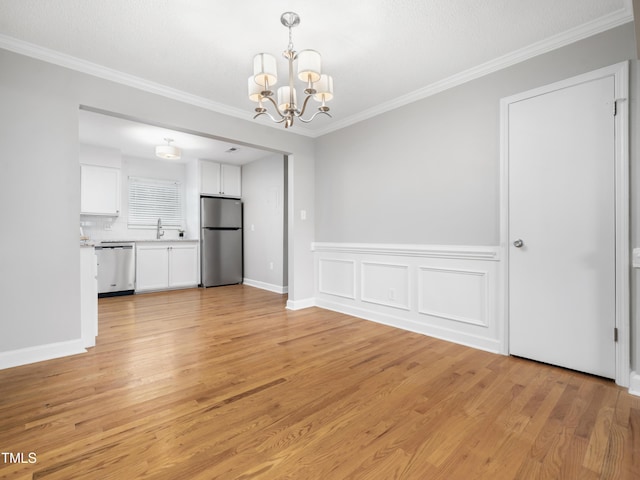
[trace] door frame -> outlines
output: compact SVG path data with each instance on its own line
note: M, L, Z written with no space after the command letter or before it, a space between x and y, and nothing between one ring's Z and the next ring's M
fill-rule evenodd
M615 144L615 310L615 324L618 331L618 340L615 346L615 382L620 386L629 387L630 379L630 309L629 196L629 106L628 97L629 61L620 63L507 97L500 99L500 256L502 260L499 307L499 323L502 327L501 338L501 353L509 356L509 176L509 105L530 98L609 76L614 76L614 99L617 110L614 120ZM612 116L614 107L612 102Z

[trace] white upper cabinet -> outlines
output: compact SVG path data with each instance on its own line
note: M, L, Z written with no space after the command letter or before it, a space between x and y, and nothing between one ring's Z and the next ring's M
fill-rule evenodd
M200 191L202 194L217 195L221 195L221 165L218 163L207 161L200 161Z
M241 197L241 166L222 164L204 160L200 160L200 193L204 195L210 195L236 197Z
M120 170L116 168L81 164L81 214L98 215L118 216L120 212Z
M222 164L221 167L221 190L223 195L235 197L241 197L241 166Z

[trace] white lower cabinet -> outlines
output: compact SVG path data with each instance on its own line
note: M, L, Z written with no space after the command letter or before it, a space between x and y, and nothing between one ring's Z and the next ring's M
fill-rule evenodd
M168 259L169 253L168 245L156 245L136 244L136 291L148 291L166 289L168 288L169 268L169 263Z
M165 242L161 243L153 242L148 243L138 242L136 246L136 292L140 292L178 288L195 287L199 283L198 260L198 242Z
M187 245L180 244L169 247L169 288L178 288L195 286L199 283L198 268L198 248L197 244Z

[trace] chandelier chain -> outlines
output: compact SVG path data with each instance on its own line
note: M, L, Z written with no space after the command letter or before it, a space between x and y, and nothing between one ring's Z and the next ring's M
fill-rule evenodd
M294 48L292 37L292 26L290 26L288 27L289 33L289 41L288 45L287 50L291 52L295 49Z

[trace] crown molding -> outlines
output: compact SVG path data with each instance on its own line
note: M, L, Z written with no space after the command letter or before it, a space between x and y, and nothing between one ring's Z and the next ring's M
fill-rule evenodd
M633 21L633 11L626 5L624 8L595 20L571 29L474 67L459 73L387 102L382 103L339 121L332 122L330 126L315 132L317 137L330 133L436 94L532 58L627 23Z
M314 130L297 125L295 131L286 130L291 133L314 138L333 132L460 85L542 54L627 23L633 21L633 11L627 0L624 8L595 20L553 36L426 86L417 90L338 121L334 121L327 127ZM233 107L97 64L11 37L0 34L0 48L67 68L185 103L218 113L249 121L247 111ZM279 124L269 123L261 123L261 125L282 130Z
M75 57L8 36L0 34L0 48L76 71L135 88L150 93L155 94L218 113L248 121L250 120L248 111L236 108L195 95L155 82L151 81ZM316 137L311 131L296 127L296 131L290 133L311 137ZM281 129L278 124L268 123L262 123L263 126Z

